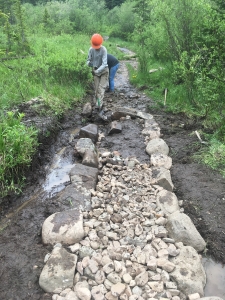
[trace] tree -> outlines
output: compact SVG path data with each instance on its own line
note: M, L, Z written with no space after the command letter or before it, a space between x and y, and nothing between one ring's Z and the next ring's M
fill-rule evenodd
M147 63L149 55L148 47L150 35L149 32L149 27L152 25L150 24L151 18L151 10L150 1L148 0L137 0L133 10L136 16L135 30L134 31L133 35L134 39L138 46L137 52L139 60L139 68L142 73L147 73L147 67L148 69Z
M14 1L12 0L0 0L0 11L2 11L2 12L7 14L11 12L11 6L12 6Z
M15 32L15 40L17 41L18 49L19 53L23 52L23 53L28 51L29 53L29 48L28 41L26 36L25 21L21 3L20 0L15 0L15 4L13 5L13 9L15 20L15 26L14 24Z
M108 9L112 9L116 6L120 6L121 4L125 2L125 0L105 0L106 6Z

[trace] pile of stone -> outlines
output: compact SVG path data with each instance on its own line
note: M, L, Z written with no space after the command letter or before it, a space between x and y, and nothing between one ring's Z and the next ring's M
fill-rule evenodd
M44 244L53 244L53 251L44 258L46 263L40 276L39 283L43 290L52 294L52 300L91 300L144 300L167 299L178 300L183 299L196 300L204 296L204 288L206 281L206 276L201 263L201 256L197 253L204 250L206 244L190 219L183 211L182 204L172 191L173 187L169 171L171 160L168 156L168 148L165 143L151 131L160 132L151 117L145 121L143 130L146 137L146 150L151 157L150 164L140 164L136 158L122 159L118 152L106 152L98 153L98 164L99 168L95 167L96 161L96 148L90 141L96 140L95 135L92 139L89 133L86 138L82 129L82 136L77 145L76 150L85 159L82 164L76 165L70 173L71 185L64 190L64 200L70 198L71 204L76 203L75 208L54 214L45 220L42 229L42 237Z

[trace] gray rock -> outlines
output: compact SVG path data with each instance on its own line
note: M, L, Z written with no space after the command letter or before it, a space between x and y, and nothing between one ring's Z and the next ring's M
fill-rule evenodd
M110 126L108 134L111 135L109 134L120 133L122 132L122 125L121 123L117 121L114 121L110 123Z
M79 256L81 259L87 256L89 256L89 257L93 254L94 250L90 247L86 246L83 246L78 250Z
M145 120L152 120L153 119L153 115L151 115L151 114L139 111L137 111L137 117L138 117Z
M97 168L98 168L98 156L96 151L91 149L87 149L84 154L83 157L82 164L90 167Z
M88 118L89 117L92 115L92 106L90 102L87 102L83 107L82 114L83 116Z
M71 170L69 174L71 182L73 182L77 186L81 185L80 186L87 188L85 189L95 189L96 187L98 173L98 169L80 164L75 164L73 168Z
M95 143L98 141L98 126L95 124L90 124L86 126L81 128L79 133L79 137L82 138L88 138L92 140L94 144Z
M192 246L187 246L180 249L180 253L177 257L170 259L176 266L173 272L170 273L170 276L173 281L177 283L177 288L181 291L186 295L198 293L202 296L204 295L204 287L206 283L206 275L199 256L197 252Z
M154 139L155 138L160 138L160 130L159 126L155 125L151 125L153 126L146 127L142 130L142 134L145 136L148 136L150 140Z
M199 233L191 220L187 215L178 211L169 215L168 220L166 227L169 233L169 236L175 240L177 242L181 242L185 245L187 245L191 246L196 249L196 251L200 252L204 250L206 246L206 244L204 240Z
M152 183L155 184L156 184L169 191L172 191L174 186L173 185L171 177L170 171L162 167L157 167L159 168L154 167L153 169L152 167L152 175L153 179Z
M167 169L170 169L172 165L172 158L164 154L160 153L153 153L151 156L150 161L151 165L155 166L156 167L163 167Z
M56 213L48 217L44 222L42 228L42 240L44 244L52 244L61 243L69 245L72 245L82 240L84 236L83 221L83 214L78 210L75 209L66 211Z
M75 151L80 154L79 155L83 157L84 154L86 150L89 150L96 151L95 146L93 142L90 138L80 138L77 142L75 146Z
M148 143L146 147L146 151L150 156L155 153L161 153L167 155L168 155L169 151L169 147L168 146L163 139L159 138L155 138L148 142Z
M169 214L170 214L176 211L179 211L179 207L178 200L175 194L170 191L162 189L157 195L157 204L164 213Z
M120 120L120 118L125 117L128 115L129 116L132 118L136 118L137 116L137 110L133 109L134 108L124 107L114 107L114 109L112 113L111 119L114 120Z
M46 292L53 293L56 289L61 288L62 290L68 288L73 288L73 281L77 260L77 255L68 253L65 249L57 245L53 250L50 257L47 262L43 269L39 278L39 284L42 289Z

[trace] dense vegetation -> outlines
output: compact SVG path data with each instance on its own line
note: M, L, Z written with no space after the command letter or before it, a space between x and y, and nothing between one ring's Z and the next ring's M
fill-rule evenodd
M147 86L146 92L155 99L156 104L176 113L182 112L189 116L200 120L210 135L205 135L211 147L207 153L202 153L201 158L215 168L224 170L225 114L225 103L224 99L225 89L224 67L225 61L225 5L223 0L125 0L66 0L62 1L32 0L0 0L0 75L2 84L0 88L1 97L0 109L6 113L1 116L1 127L5 134L9 125L6 112L23 101L28 101L33 97L41 96L54 113L60 116L64 111L83 98L91 78L89 70L85 65L87 51L90 45L90 37L93 33L97 32L110 37L105 43L108 51L122 59L122 54L117 54L116 43L125 45L136 52L139 62L139 67L138 71L130 69L131 81L138 86ZM9 154L4 152L6 140L1 137L0 152L0 174L4 174L5 186L10 182L18 184L19 180L4 171L8 166L2 164L3 158ZM31 143L30 154L31 157L38 143ZM165 89L169 91L166 98L162 93ZM35 128L29 128L27 134L32 130L35 138ZM21 131L16 126L13 134ZM24 168L25 163L21 161L20 168ZM23 120L16 118L16 125ZM149 72L150 69L157 69L157 72ZM13 173L13 169L10 165L8 169ZM1 195L6 193L2 187ZM26 160L26 166L31 161ZM14 127L11 123L10 130ZM4 159L6 165L8 160Z

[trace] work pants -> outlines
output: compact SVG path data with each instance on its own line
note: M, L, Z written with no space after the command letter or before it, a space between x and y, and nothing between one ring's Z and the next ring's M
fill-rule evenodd
M94 85L95 93L96 105L98 108L102 108L104 95L105 91L106 88L108 84L109 72L108 67L107 70L101 75L100 76L94 75Z

